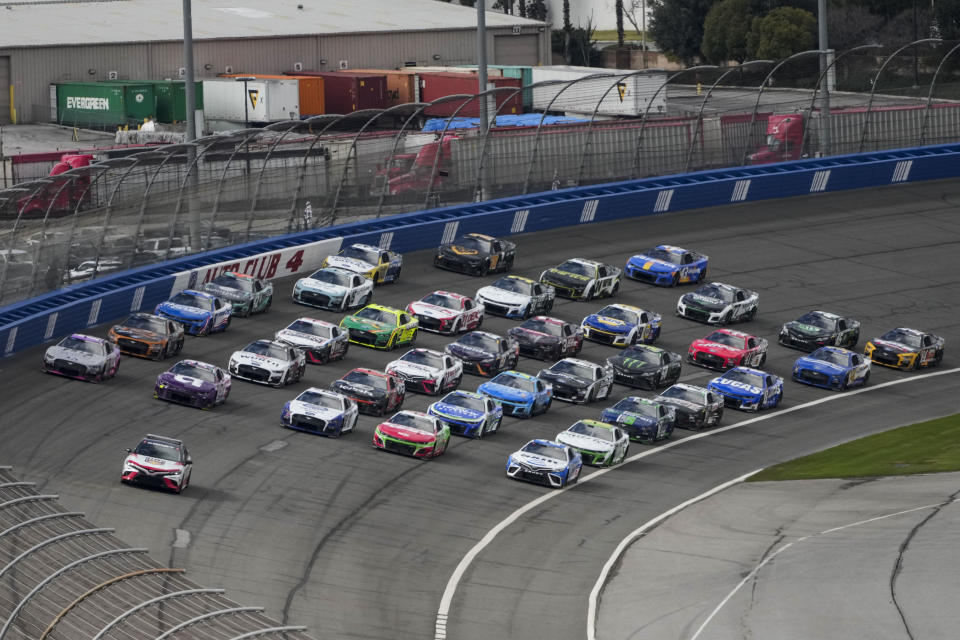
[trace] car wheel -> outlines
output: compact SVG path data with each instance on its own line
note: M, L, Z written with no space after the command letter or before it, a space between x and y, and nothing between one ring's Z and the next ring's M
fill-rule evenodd
M703 282L706 278L707 274L707 267L704 267L699 274L696 282L698 283L698 284Z
M483 315L480 315L475 326L474 325L474 329L480 329L483 323L484 317Z
M758 367L761 367L765 364L766 360L766 353L763 353L759 361Z
M745 319L745 321L753 321L757 313L757 307L753 307Z
M455 378L452 383L448 388L449 389L455 389L459 387L462 382L462 374Z
M620 287L620 283L618 280L614 285L611 291L610 296L610 297L614 297L618 295L619 293Z
M361 307L369 304L371 300L373 294L371 289L363 299L360 304Z
M553 308L554 304L554 300L552 299L547 302L547 303L544 309L544 313L549 313Z
M870 371L867 371L866 375L865 375L861 384L861 386L866 386L869 381L870 377Z
M719 324L724 325L726 325L730 323L731 316L731 312L727 311L722 317Z
M478 275L485 276L489 274L490 270L490 261L491 260L487 259L478 270Z
M451 335L455 335L461 332L461 323L459 318L455 320L450 332Z
M248 317L252 314L253 310L253 305L252 300L251 302L245 309L243 315L243 317Z
M263 310L265 313L272 305L273 295L271 294L268 298Z
M528 319L532 316L532 302L525 307L521 318L525 320Z
M374 414L378 417L382 417L386 413L389 400L387 399L380 405L378 405Z
M679 283L679 279L680 277L679 272L675 272L672 278L671 282L671 286L677 286Z
M230 326L232 319L232 315L231 315L229 316L228 316L223 330L225 330Z

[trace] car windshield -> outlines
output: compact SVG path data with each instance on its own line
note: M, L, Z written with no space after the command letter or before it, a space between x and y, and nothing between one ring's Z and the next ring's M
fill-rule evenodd
M562 335L562 324L556 322L552 322L539 318L530 318L520 325L521 328L536 332L558 337Z
M247 292L253 292L254 279L250 277L246 277L231 273L225 273L214 279L212 283L223 287L235 289Z
M651 258L678 265L682 263L682 254L674 253L658 248L654 248L643 252L640 254L641 256Z
M608 305L599 311L596 315L602 317L617 319L632 324L638 324L638 318L636 312L620 308L612 305Z
M324 338L328 338L332 337L332 326L300 320L296 320L285 328L288 330L315 336Z
M682 400L693 403L700 404L704 404L705 401L703 393L704 392L682 387L674 386L663 392L662 397Z
M496 281L491 285L492 287L519 294L526 295L532 295L532 289L533 283L513 277L502 277Z
M142 440L134 451L138 455L175 462L180 462L180 448L172 444L151 440Z
M401 412L396 414L387 421L392 424L399 425L429 433L436 433L434 420L428 417L414 414Z
M350 286L351 275L330 269L321 269L311 274L310 279L326 283L345 287Z
M198 366L194 364L183 361L174 365L168 372L173 374L190 377L214 383L215 379L214 371L210 368Z
M201 309L207 311L213 311L213 300L207 297L185 292L180 292L172 297L168 302L188 307Z
M353 316L356 318L363 319L380 323L392 326L397 326L398 320L397 315L393 313L372 307L365 307L359 311Z
M451 393L442 399L443 403L458 407L482 411L486 410L484 401L482 398L456 393Z
M536 385L534 380L516 376L505 373L501 373L492 379L491 383L526 391L532 392L536 390Z
M411 350L405 354L399 359L402 361L427 366L433 368L440 369L444 369L443 358L441 355L429 352L425 350Z
M592 278L595 276L596 270L594 266L573 260L569 260L562 263L555 268L556 270L588 277Z
M255 341L246 347L243 351L281 360L288 360L288 352L286 348L267 341Z
M734 298L734 293L730 289L713 284L707 284L697 289L694 293L699 296L717 299L727 302L733 302Z
M906 331L898 328L887 332L881 336L881 339L887 341L900 343L912 347L921 347L921 336L915 333Z
M625 349L622 353L623 362L631 359L650 364L660 364L660 352L642 348L640 347L632 347Z
M811 354L810 358L834 364L844 366L849 366L849 354L848 354L830 349L821 348Z
M145 315L135 315L130 317L123 323L123 327L129 329L137 329L154 332L160 334L166 333L166 321L160 317Z
M583 421L579 421L566 430L572 433L589 436L609 442L614 442L614 435L611 429L587 423Z
M807 325L833 331L836 325L836 320L814 312L810 312L803 315L795 321L799 324Z
M477 332L469 332L455 342L462 345L476 348L491 353L497 353L499 349L498 341L494 338Z
M363 248L355 245L353 245L341 251L339 255L350 258L366 262L373 265L377 265L379 261L379 254L377 251Z
M734 335L720 331L714 331L705 338L705 340L738 349L745 349L745 337Z
M565 374L581 378L590 379L594 379L594 371L593 367L577 363L567 360L561 360L549 368L552 373Z
M461 307L460 302L452 297L435 292L422 297L421 302L432 305L449 309L454 309L459 310Z
M470 236L463 236L458 238L452 243L453 245L464 249L473 250L483 253L491 253L491 246L489 241Z
M522 447L521 451L544 457L562 461L566 461L567 457L564 449L559 447L546 445L531 441Z
M327 394L319 393L315 391L307 390L298 396L294 400L317 406L332 408L340 410L343 409L340 398Z
M763 388L763 380L762 376L751 372L740 370L730 370L720 378L726 381L733 381L742 383L759 388Z
M621 400L614 405L613 409L620 411L624 411L654 418L658 418L658 409L657 405L641 401L641 398L628 397Z
M72 336L68 336L60 342L58 346L67 349L98 355L106 355L106 345L102 343L78 338Z
M346 374L342 379L348 382L364 385L377 389L383 390L387 389L387 378L371 374L366 372L354 370Z

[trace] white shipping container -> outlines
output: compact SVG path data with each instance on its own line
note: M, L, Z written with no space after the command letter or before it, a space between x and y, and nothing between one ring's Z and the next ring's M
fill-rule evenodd
M604 74L603 78L584 80L564 89L565 84L553 84L533 88L533 110L541 111L562 112L572 114L591 115L602 97L602 103L597 113L602 115L637 116L648 112L653 114L666 112L666 90L659 90L668 78L667 72L647 73L622 78L631 71L588 67L566 66L541 66L532 68L532 79L534 84L546 81L574 81L591 75Z
M203 93L205 117L209 120L220 120L241 123L248 122L265 123L287 120L295 120L300 118L299 102L299 82L295 79L260 79L244 83L232 78L203 80Z

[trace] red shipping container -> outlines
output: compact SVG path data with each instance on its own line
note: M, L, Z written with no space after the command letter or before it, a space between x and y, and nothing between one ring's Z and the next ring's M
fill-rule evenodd
M324 78L325 108L325 114L347 114L366 109L386 109L388 105L388 94L386 77L382 75L354 73L343 71L302 71L298 72L286 72L290 75L320 77Z
M418 73L421 102L431 102L446 96L462 94L474 95L478 93L477 76L472 74L433 72ZM457 116L468 117L476 117L480 114L478 100L472 99L457 112L464 100L451 100L425 109L424 113L431 116L452 116L456 110ZM503 90L490 95L496 100L497 113L501 115L522 113L522 92ZM521 80L517 78L490 76L487 83L499 88L521 88Z

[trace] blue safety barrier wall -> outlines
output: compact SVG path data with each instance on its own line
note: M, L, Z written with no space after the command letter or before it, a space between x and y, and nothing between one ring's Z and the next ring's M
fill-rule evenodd
M716 170L567 189L418 212L287 235L190 256L113 275L0 308L0 354L7 355L102 322L123 318L132 311L149 310L172 294L179 274L226 261L248 259L323 240L340 238L346 244L358 242L389 248L400 253L436 247L445 239L471 231L501 236L705 207L956 177L960 175L960 145L954 144L814 159L752 167Z

